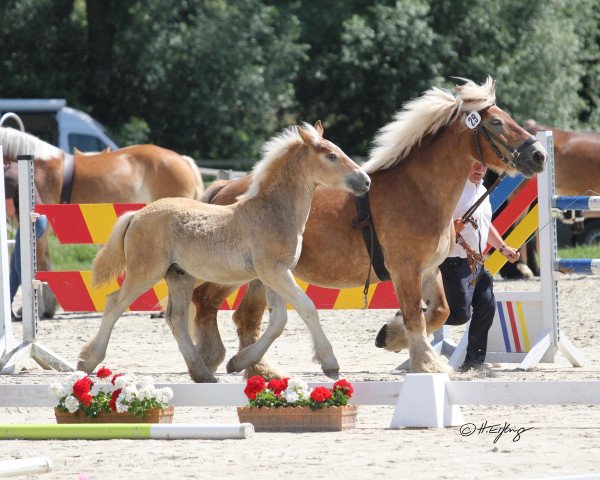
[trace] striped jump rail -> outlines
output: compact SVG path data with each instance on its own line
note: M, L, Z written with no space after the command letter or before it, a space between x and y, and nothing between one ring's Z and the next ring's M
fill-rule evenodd
M600 196L560 196L554 195L551 199L551 207L561 211L566 210L600 211ZM563 273L570 273L590 275L596 275L600 274L600 259L559 259L554 260L554 270Z
M572 210L595 211L600 211L600 196L558 196L552 196L551 203L552 208L562 210Z

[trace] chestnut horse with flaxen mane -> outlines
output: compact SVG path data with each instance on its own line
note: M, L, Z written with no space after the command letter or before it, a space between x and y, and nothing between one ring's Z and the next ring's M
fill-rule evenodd
M495 103L495 82L489 77L482 86L470 81L456 87L455 92L434 88L406 104L391 123L382 128L375 139L375 146L364 168L373 177L369 195L373 222L383 250L385 265L391 276L402 312L381 329L377 344L394 352L408 346L412 372L443 372L449 370L428 343L427 334L446 323L448 309L437 267L445 259L455 241L452 216L473 161L481 161L497 172L521 172L528 177L541 172L545 166L546 153L542 146ZM341 288L363 286L370 267L369 257L360 232L352 229L352 220L357 214L354 197L346 193L320 187L315 193L304 235L302 253L294 271L295 275L306 282L324 287ZM193 330L197 347L209 369L214 372L226 354L216 324L217 308L232 291L229 286L205 284L195 290L193 298L197 311ZM253 281L234 316L240 340L240 348L245 348L257 339L265 306L264 293L259 284ZM245 177L207 190L204 197L214 203L229 204L248 188L252 179ZM265 360L245 372L275 377L277 373ZM230 362L227 371L240 371L239 366ZM377 278L375 272L370 271L371 280ZM423 301L428 306L425 313L422 307Z

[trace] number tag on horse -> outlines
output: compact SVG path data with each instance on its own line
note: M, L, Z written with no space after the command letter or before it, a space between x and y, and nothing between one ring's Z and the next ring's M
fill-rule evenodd
M468 128L473 129L477 127L480 123L481 121L481 117L478 112L475 111L468 114L467 113L466 119L465 121Z

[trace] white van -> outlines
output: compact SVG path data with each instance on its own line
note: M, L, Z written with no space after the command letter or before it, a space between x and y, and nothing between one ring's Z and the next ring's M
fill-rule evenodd
M70 153L76 148L82 152L100 151L108 147L114 150L118 148L114 141L107 135L106 130L102 125L87 114L79 110L68 107L65 99L0 99L0 117L6 113L11 112L16 113L24 123L25 131ZM15 120L8 119L3 126L19 128Z

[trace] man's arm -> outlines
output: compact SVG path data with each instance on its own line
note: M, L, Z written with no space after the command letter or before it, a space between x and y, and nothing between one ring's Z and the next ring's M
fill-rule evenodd
M491 246L498 250L509 262L514 263L520 258L520 252L512 247L508 246L504 241L501 236L493 225L491 224L489 229L488 242Z

